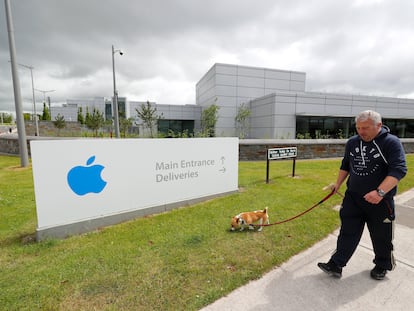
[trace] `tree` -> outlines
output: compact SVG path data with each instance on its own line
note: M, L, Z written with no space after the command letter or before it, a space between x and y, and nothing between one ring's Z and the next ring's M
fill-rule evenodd
M82 108L83 107L79 107L78 110L77 116L77 120L81 125L85 124L85 119L83 115Z
M60 136L60 130L66 126L66 122L63 116L59 114L55 117L55 121L53 121L54 126L58 129L58 136Z
M86 125L90 122L91 116L90 112L89 111L89 107L86 107L86 112L84 120L84 124Z
M12 123L13 119L12 114L5 113L1 113L1 118L0 116L1 123Z
M215 137L215 127L217 122L218 116L218 111L220 108L218 105L214 104L207 108L202 111L201 120L201 132L202 136L209 137Z
M250 108L246 107L244 103L241 103L243 104L239 106L236 117L235 116L236 125L236 129L238 133L238 137L242 139L246 137L249 127L249 119L248 119L251 113Z
M49 109L46 104L47 103L43 103L43 111L42 115L41 120L48 121L52 120L51 119L51 117Z
M93 107L93 111L91 115L87 109L87 116L86 114L85 122L86 126L94 132L94 137L97 137L98 135L98 129L101 128L104 123L104 120L103 113L101 113L98 109L94 108Z
M160 117L157 113L157 110L155 106L154 109L149 101L147 101L147 104L142 104L139 110L138 108L135 109L139 118L141 119L144 125L148 130L149 128L150 136L150 137L154 137L153 133L154 129L154 127L158 125L158 121L162 118L162 114Z
M128 129L132 126L133 122L133 119L131 118L125 119L127 118L120 118L120 128L121 136L126 137L126 133Z

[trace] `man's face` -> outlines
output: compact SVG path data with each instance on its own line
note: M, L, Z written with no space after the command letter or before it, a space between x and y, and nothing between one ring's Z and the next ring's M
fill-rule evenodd
M371 120L365 120L367 121L357 122L356 125L356 129L358 133L362 140L368 142L373 140L381 130L382 123L375 125L373 121Z

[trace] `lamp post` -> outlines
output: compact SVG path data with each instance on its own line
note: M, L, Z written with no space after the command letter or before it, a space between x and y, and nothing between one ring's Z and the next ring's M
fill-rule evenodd
M35 124L35 136L37 136L39 135L38 118L36 109L35 96L34 82L33 75L33 71L34 67L18 63L20 64L17 65L19 65L26 68L30 70L31 76L32 90L33 108L33 116Z
M16 54L13 25L10 4L10 0L5 0L5 9L7 25L9 44L12 74L14 92L16 115L16 119L18 130L19 150L20 154L21 166L26 167L29 165L28 152L23 112L21 97L20 81L18 75L16 59Z
M124 55L122 51L118 49L115 50L113 44L112 47L112 59L113 79L113 88L114 92L113 107L114 120L115 136L120 139L119 119L118 104L118 93L116 88L115 69L115 65L114 56L117 51L120 55Z
M43 93L44 101L43 100L44 104L46 104L46 93L53 92L57 90L46 90L34 89L37 91ZM50 107L49 108L49 112L51 116L51 114Z

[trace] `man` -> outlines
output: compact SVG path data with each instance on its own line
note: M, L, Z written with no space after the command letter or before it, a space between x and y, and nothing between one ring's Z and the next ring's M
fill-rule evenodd
M361 238L366 222L372 242L375 256L373 261L375 265L370 274L373 279L382 280L385 276L388 270L392 270L395 266L393 255L393 230L395 215L393 198L397 191L397 184L406 174L407 170L404 151L399 139L395 136L390 134L388 128L382 125L381 115L374 111L368 110L359 113L355 118L357 135L350 138L345 147L345 152L333 191L337 192L347 177L347 188L340 211L341 227L337 242L337 248L335 252L327 263L318 263L319 268L331 275L338 278L342 277L342 269L350 259L357 247Z

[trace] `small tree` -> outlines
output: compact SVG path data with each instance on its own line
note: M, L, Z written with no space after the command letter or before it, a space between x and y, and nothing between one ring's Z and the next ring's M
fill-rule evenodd
M85 124L85 119L83 115L82 108L83 107L79 107L78 110L77 116L77 120L81 125Z
M47 103L43 103L43 111L42 115L41 120L48 121L52 120L51 119L51 117L49 109L46 104Z
M31 119L31 114L29 113L23 113L24 120L27 121Z
M58 129L58 136L60 136L60 130L66 126L66 122L63 116L59 114L55 117L55 121L53 121L54 126Z
M133 119L131 118L125 119L127 118L121 118L120 121L120 128L121 136L126 137L126 133L128 129L132 126L133 122Z
M12 115L7 113L1 113L1 123L12 123L13 119Z
M241 103L243 104L239 106L237 114L235 118L236 124L236 129L238 133L238 137L242 139L245 138L248 132L249 126L249 119L248 119L251 113L250 108L246 107L244 103Z
M98 109L94 108L92 114L88 114L90 113L87 111L87 115L85 119L86 125L86 126L94 132L94 137L97 137L98 135L98 129L101 128L104 123L104 120L103 113L101 113Z
M143 121L144 126L149 129L150 135L150 137L154 137L154 132L153 134L154 128L158 125L158 121L163 117L157 114L157 110L155 106L154 109L149 101L147 101L146 105L144 104L141 105L140 109L137 108L135 109L139 118Z
M90 112L89 111L89 107L86 107L86 111L84 120L84 124L86 125L90 122L91 116Z
M215 135L215 127L217 122L218 116L218 111L220 108L218 105L214 104L207 108L202 111L201 120L201 132L202 136L207 137L214 137Z

